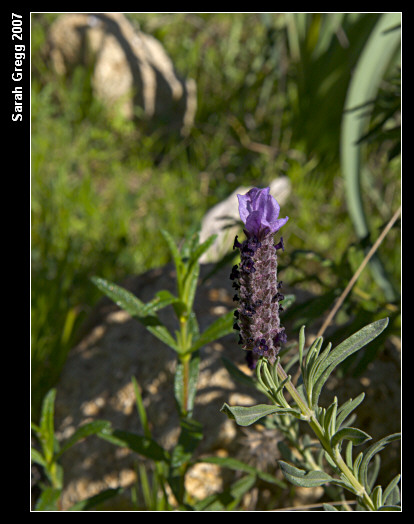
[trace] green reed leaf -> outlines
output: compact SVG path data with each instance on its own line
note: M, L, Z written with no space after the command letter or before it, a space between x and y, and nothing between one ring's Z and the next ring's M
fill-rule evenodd
M370 107L379 89L385 73L396 56L396 52L401 44L401 30L395 27L401 24L401 13L382 13L369 37L359 58L349 84L341 126L341 166L344 178L346 199L349 213L359 239L369 238L369 228L365 212L360 180L363 169L361 160L362 154L361 138L365 133L370 114ZM370 261L370 267L374 278L383 290L388 301L394 301L396 294L380 258L376 252Z

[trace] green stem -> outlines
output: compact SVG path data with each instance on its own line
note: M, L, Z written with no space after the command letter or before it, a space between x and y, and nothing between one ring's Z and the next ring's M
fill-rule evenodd
M284 385L294 400L301 411L304 420L306 420L327 453L352 486L358 497L360 497L367 508L372 511L375 511L375 506L362 484L358 480L343 459L339 451L338 447L332 448L329 437L326 435L324 430L317 419L314 411L309 408L307 404L289 379ZM285 380L287 375L279 362L277 368L277 374L281 380Z
M180 357L183 365L183 398L184 396L183 403L183 411L182 416L187 417L188 411L189 384L189 365L191 354L186 354Z

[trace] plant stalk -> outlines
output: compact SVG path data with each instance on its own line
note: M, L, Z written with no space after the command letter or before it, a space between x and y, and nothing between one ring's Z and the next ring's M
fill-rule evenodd
M364 487L358 480L346 464L337 448L332 448L330 441L316 417L314 411L309 408L306 402L289 379L284 385L294 400L301 411L304 420L306 420L310 426L323 447L354 489L358 497L362 499L366 507L371 511L375 511L375 507ZM277 365L277 373L281 381L286 379L287 375L279 362Z

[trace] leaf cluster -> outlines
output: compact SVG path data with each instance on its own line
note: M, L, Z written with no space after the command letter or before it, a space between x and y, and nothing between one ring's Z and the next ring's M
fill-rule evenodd
M290 382L290 377L280 370L279 361L272 368L264 358L256 369L257 382L246 378L227 361L226 366L231 373L263 391L272 401L273 405L261 404L248 407L223 405L222 411L239 425L246 426L259 422L266 423L265 417L271 416L275 428L285 435L290 445L300 453L296 457L284 443L280 447L281 454L290 461L280 460L279 464L286 479L295 486L306 487L324 486L330 489L338 487L355 495L360 509L385 511L400 510L398 483L401 475L394 477L385 489L375 483L380 467L379 453L390 443L401 438L399 433L390 435L372 444L354 457L352 448L366 443L372 438L366 432L351 425L355 417L353 412L364 400L364 393L339 405L337 398L326 408L319 405L320 394L329 377L338 365L351 355L364 347L378 336L387 327L388 319L382 319L367 325L334 348L330 343L323 348L323 339L319 336L305 351L305 337L304 326L299 332L299 358L300 376L296 389ZM319 441L316 455L310 451L316 446L310 442L308 436L301 435L297 424L299 420L306 420ZM285 387L292 396L294 404L290 404L282 394ZM347 441L344 460L342 456L343 441ZM335 506L326 505L326 510L338 510ZM333 473L325 472L327 465Z
M110 426L109 422L101 420L96 420L85 424L81 426L68 438L61 443L57 440L54 429L54 412L56 393L56 389L52 388L44 398L42 404L40 420L38 425L32 422L32 431L40 446L40 450L36 447L32 447L31 452L31 460L42 467L47 478L48 484L43 486L42 492L35 506L35 510L42 511L49 511L59 509L58 504L61 494L63 486L63 469L59 462L61 456L73 446L82 440L92 435L99 433ZM99 496L88 499L71 507L70 510L89 509L119 492L119 490L112 489L103 491Z

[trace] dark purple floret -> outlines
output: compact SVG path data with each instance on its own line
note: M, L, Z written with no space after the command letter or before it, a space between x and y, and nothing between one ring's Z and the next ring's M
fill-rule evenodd
M275 245L273 235L287 222L288 218L279 219L279 206L275 199L269 194L269 188L261 190L254 188L245 195L238 195L240 216L245 224L246 239L241 244L236 237L233 247L240 250L241 259L239 266L234 266L230 278L234 280L233 287L238 291L234 298L238 303L235 326L239 333L239 342L247 353L247 360L250 368L254 370L258 358L264 354L273 365L282 344L286 342L286 335L284 329L280 324L279 313L282 309L279 302L285 298L279 291L281 284L277 280L277 249L284 249L283 238Z

